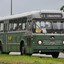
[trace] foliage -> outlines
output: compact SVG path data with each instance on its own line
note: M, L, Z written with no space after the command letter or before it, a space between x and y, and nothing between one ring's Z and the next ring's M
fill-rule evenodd
M45 58L41 57L43 58L32 56L17 56L13 55L15 56L12 55L0 54L0 64L64 64L64 59L60 58Z

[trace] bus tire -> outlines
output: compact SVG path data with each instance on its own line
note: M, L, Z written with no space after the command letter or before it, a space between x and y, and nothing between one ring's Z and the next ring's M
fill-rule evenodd
M21 55L25 55L25 48L24 41L21 41L20 46L20 51Z
M21 55L25 55L25 47L22 47L21 54Z
M58 58L59 54L59 52L53 52L52 55L53 58Z

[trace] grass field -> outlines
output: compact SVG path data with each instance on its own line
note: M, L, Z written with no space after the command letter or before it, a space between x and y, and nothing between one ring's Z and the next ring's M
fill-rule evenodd
M64 59L60 58L45 58L41 57L43 58L32 56L17 56L13 55L15 56L12 55L0 54L0 64L64 64Z

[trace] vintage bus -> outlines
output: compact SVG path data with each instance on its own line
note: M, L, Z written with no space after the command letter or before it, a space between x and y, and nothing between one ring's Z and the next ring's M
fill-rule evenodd
M51 57L57 58L59 56L59 52L63 52L64 50L64 12L59 10L41 10L39 11L35 11L23 13L22 14L12 15L4 17L0 17L0 52L2 53L17 52L21 52L21 55L28 54L28 55L32 55L34 53L46 54L50 54L53 56Z

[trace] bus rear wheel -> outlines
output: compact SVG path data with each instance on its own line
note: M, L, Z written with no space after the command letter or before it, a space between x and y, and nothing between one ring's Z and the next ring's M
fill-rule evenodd
M58 58L59 54L59 52L53 52L52 55L53 58Z
M21 41L20 45L20 49L21 55L25 55L25 48L24 41Z

